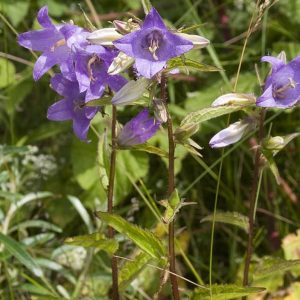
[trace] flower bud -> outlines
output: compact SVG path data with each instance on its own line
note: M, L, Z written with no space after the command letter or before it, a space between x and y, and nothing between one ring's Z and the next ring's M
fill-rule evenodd
M140 98L144 93L150 82L151 81L147 79L142 77L137 80L132 80L130 81L126 84L116 93L112 99L112 104L118 106L120 106L127 105L136 100Z
M197 123L191 122L192 123L187 123L177 128L176 129L174 132L175 140L179 142L183 142L190 138L193 135L199 130L199 126Z
M248 118L241 121L236 122L232 124L228 127L224 129L219 132L211 139L209 143L210 147L214 148L218 148L225 147L229 145L237 142L252 128L254 124L252 119Z
M256 100L256 97L252 94L232 93L228 93L217 98L211 105L213 107L229 105L248 105L255 104Z
M125 53L121 52L120 52L117 57L116 56L108 69L108 74L111 75L116 75L120 73L129 67L134 63L134 58L127 56Z
M156 118L159 122L163 123L167 122L167 111L164 103L165 102L158 98L154 98L153 101L154 114Z
M131 18L126 22L118 20L114 20L113 23L114 27L115 25L116 30L123 34L127 34L134 31L139 29L140 27L138 23L134 22L132 18Z
M121 34L117 32L115 28L103 28L93 32L88 35L87 40L93 44L105 46L113 46L113 44L112 42L116 40L121 38L122 36Z
M280 150L285 146L285 142L283 137L279 136L274 136L276 137L271 137L264 139L263 144L263 148L269 150Z
M193 49L198 49L203 48L209 45L210 43L211 42L207 39L199 35L193 35L179 32L175 33L175 34L193 43Z

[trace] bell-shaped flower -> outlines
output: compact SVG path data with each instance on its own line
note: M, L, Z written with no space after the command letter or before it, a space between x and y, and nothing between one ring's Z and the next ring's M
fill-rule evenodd
M193 43L173 33L168 30L158 12L153 7L147 16L146 16L141 28L124 36L120 39L113 42L114 46L129 56L135 58L135 65L139 74L147 78L151 78L165 67L167 61L172 58L179 56L193 48Z
M226 128L222 130L215 135L213 137L210 141L209 143L210 147L215 148L221 148L237 142L254 127L253 119L251 118L246 118L246 119L236 122L232 124Z
M74 132L78 138L84 141L87 141L87 135L91 120L94 117L98 110L98 108L94 107L90 107L86 106L85 96L85 92L81 93L77 82L68 80L61 74L57 74L51 78L51 87L60 95L64 97L63 99L55 103L49 107L47 114L47 119L55 121L60 121L73 120L73 128Z
M132 146L145 143L149 139L156 133L159 128L160 124L157 120L149 115L148 109L144 109L136 116L127 123L123 127L117 138L119 146L124 147Z
M300 101L300 55L288 63L286 65L282 59L270 56L264 56L261 60L265 62L269 62L272 66L271 74L267 77L263 94L257 99L256 104L258 106L263 107L284 108L288 108L296 104Z
M72 30L73 36L80 36L86 34L83 28L70 24L66 24L54 25L48 15L48 9L46 5L39 10L37 17L38 21L43 28L44 29L26 32L18 35L18 43L25 48L35 51L41 51L42 55L37 60L34 66L33 75L34 80L38 80L43 75L51 68L58 63L62 68L62 72L69 68L69 64L72 64L72 60L70 56L71 51L70 47L67 43L63 31L66 26L70 30Z

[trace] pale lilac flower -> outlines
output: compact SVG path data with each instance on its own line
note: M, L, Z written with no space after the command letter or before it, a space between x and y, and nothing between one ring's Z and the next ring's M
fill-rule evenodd
M18 43L25 48L43 52L36 62L33 71L33 76L34 80L37 80L51 68L56 64L60 64L62 68L62 72L69 68L69 67L72 62L70 55L71 52L70 45L67 44L63 31L65 28L69 30L72 29L73 35L81 36L85 31L81 28L75 25L67 24L54 25L48 15L48 9L46 5L39 10L37 17L38 21L43 28L39 30L25 32L18 36Z
M154 118L149 115L149 109L144 109L136 116L127 123L124 126L122 130L118 136L118 144L123 147L146 143L145 142L149 139L156 133L160 125L160 123Z
M91 120L94 117L98 110L98 108L85 106L85 93L81 93L77 82L71 81L67 79L61 74L57 74L51 78L51 87L60 95L64 97L63 99L55 103L49 107L47 114L47 119L55 121L60 121L73 120L73 129L77 137L82 140L87 141L87 135Z
M237 142L247 133L254 127L253 119L251 118L246 118L246 119L236 122L230 125L226 128L222 130L215 135L213 137L210 141L209 143L210 147L215 148L221 148Z
M264 107L283 108L288 108L296 104L300 99L300 56L295 58L290 63L285 64L284 61L278 58L270 56L264 56L261 61L268 62L272 65L272 70L271 74L267 77L263 94L257 99L256 104L258 106Z
M170 32L167 28L158 12L153 7L148 15L147 15L141 28L140 29L126 35L122 38L113 42L114 46L129 56L135 58L135 65L139 74L147 78L151 78L165 67L167 61L172 58L179 56L193 48L193 43L177 35Z

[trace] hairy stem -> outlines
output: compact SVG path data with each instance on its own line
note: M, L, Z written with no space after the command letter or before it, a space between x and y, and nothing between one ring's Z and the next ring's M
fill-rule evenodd
M116 119L117 111L115 106L112 106L112 124L111 128L112 132L112 147L110 161L109 182L108 189L108 193L107 212L112 214L113 210L113 202L114 184L115 180L116 158L116 151L117 146L116 135ZM112 256L111 267L112 265L112 299L115 300L119 300L118 283L118 273L117 258L114 256ZM114 231L112 227L108 227L108 237L113 239L114 235Z
M167 117L168 139L169 148L168 157L168 195L169 197L175 189L175 170L174 166L175 158L175 147L176 147L174 139L172 121L170 114L168 110L167 101L166 87L167 81L164 73L162 73L161 80L161 98L164 102L167 110ZM169 255L169 264L170 264L169 268L170 272L170 278L172 289L173 299L178 300L180 299L177 278L173 273L176 273L175 252L175 235L174 220L169 225L168 239Z
M259 125L258 140L257 144L258 144L255 155L253 178L250 197L249 219L249 230L246 255L244 270L243 283L244 286L248 286L249 282L249 271L251 259L253 251L254 226L256 208L256 201L258 190L259 182L262 170L261 169L261 143L263 138L264 130L264 123L265 111L263 108L260 113ZM246 300L246 297L242 298Z

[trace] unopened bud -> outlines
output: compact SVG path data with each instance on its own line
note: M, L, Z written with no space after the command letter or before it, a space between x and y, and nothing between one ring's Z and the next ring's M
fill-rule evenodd
M203 48L209 45L210 43L211 42L207 39L199 35L194 35L183 33L177 32L175 34L193 43L193 49L198 49Z
M179 142L183 142L187 140L199 130L199 126L197 123L191 122L192 123L187 123L177 128L176 129L174 132L175 140Z
M209 143L210 147L215 148L221 148L237 142L247 133L253 128L254 124L252 118L248 118L241 121L236 122L232 124L228 127L224 129L219 132L211 139Z
M263 146L264 149L271 150L280 150L285 146L285 142L283 137L279 136L274 136L276 137L271 137L264 139Z
M127 34L134 31L139 29L140 28L139 24L135 22L131 19L130 19L126 22L118 20L114 20L113 23L114 27L115 25L116 30L122 34Z
M111 75L116 75L120 73L129 67L134 63L134 58L127 56L125 53L121 52L120 52L117 57L116 56L108 69L108 74Z
M105 46L113 46L113 44L112 42L116 40L121 38L122 36L121 34L117 32L115 28L104 28L95 31L88 35L87 40L93 44Z
M256 100L256 97L252 94L232 93L228 93L217 98L211 105L213 107L231 105L248 105L255 104Z
M144 93L150 82L151 81L143 77L135 81L134 79L130 81L126 84L116 93L112 99L112 104L115 105L120 106L127 105L138 99L143 96Z
M161 123L163 123L167 122L167 112L166 107L164 103L165 102L158 98L154 98L156 99L153 99L153 105L155 118Z

